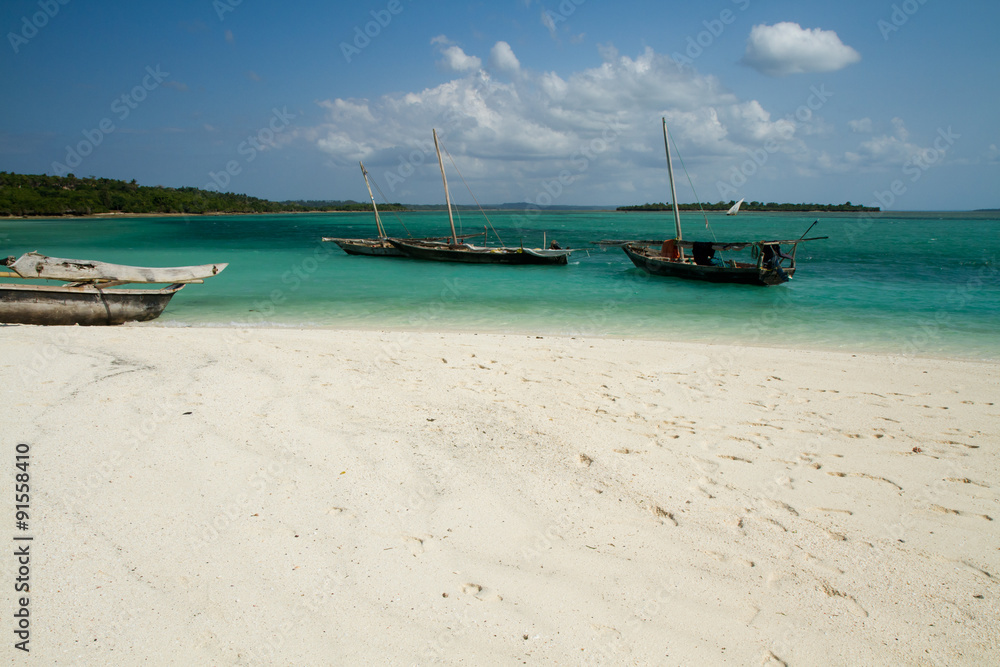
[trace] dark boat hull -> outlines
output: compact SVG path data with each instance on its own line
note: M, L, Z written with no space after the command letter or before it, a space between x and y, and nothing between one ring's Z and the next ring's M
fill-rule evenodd
M182 288L181 284L156 290L98 289L91 287L69 287L5 284L0 286L0 323L46 325L79 325L86 326L117 325L132 321L147 321L159 317L174 294Z
M568 263L568 252L534 251L526 249L501 248L481 249L470 249L466 247L450 247L446 245L435 246L419 245L391 239L390 242L407 256L416 259L434 261L480 264L533 265L564 265Z
M402 257L406 255L386 241L379 240L357 239L330 239L349 255L372 256Z
M788 281L794 274L795 268L788 268L781 271L762 269L755 265L744 263L734 267L730 266L700 265L672 260L651 254L646 247L632 244L624 244L623 250L637 267L655 275L719 283L740 284L767 286L777 285Z

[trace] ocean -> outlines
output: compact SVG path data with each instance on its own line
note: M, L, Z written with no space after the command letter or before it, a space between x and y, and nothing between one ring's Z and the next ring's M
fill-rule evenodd
M798 239L815 219L819 221L808 235L830 238L800 245L795 279L777 287L721 285L649 276L634 267L620 248L593 245L600 239L655 239L673 235L670 213L596 211L526 213L487 211L491 225L507 245L542 246L543 238L577 250L566 267L466 265L349 256L321 236L366 237L375 235L371 213L350 213L78 219L0 219L0 243L6 256L36 250L46 255L148 266L167 266L229 262L222 274L178 292L160 319L139 326L291 327L489 332L546 335L620 337L991 360L1000 359L1000 213L762 214L708 214L682 213L684 237L691 240L749 241L767 238ZM448 232L446 212L383 214L384 223L391 235L442 236ZM481 231L486 223L481 213L463 211L455 222L467 233Z

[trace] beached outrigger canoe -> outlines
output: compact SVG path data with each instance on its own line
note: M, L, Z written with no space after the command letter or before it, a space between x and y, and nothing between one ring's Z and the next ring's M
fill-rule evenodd
M147 321L159 317L174 294L187 284L198 283L217 274L229 265L224 263L195 266L154 268L111 264L97 261L54 258L32 252L18 258L10 257L0 263L11 270L0 272L0 277L68 281L63 285L37 285L13 283L0 284L0 323L48 325L116 325L131 321ZM121 289L128 283L168 284L160 289Z

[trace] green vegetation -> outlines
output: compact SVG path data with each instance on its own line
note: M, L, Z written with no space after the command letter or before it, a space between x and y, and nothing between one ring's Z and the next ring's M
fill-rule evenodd
M241 194L212 192L191 187L174 188L140 186L133 180L129 182L103 178L76 178L72 173L64 177L41 175L24 175L0 172L0 215L37 216L88 215L115 212L137 214L177 213L184 214L229 213L263 213L321 211L371 211L371 205L354 202L274 202ZM379 207L388 210L406 210L401 204L390 204Z
M742 203L740 212L876 212L880 211L880 207L868 207L860 205L855 205L848 201L844 204L835 205L827 204L798 204L770 202L766 203L754 201ZM735 204L735 199L728 202L679 204L678 209L688 211L695 211L703 209L707 211L726 211ZM642 205L624 206L617 207L617 211L667 211L672 210L671 205L666 203L647 203Z
M42 216L87 215L113 213L140 214L194 214L226 213L237 214L321 211L371 211L371 204L349 200L339 201L303 200L275 202L242 194L216 192L190 187L172 188L160 186L139 186L134 179L130 182L103 178L77 178L72 173L66 176L28 175L0 172L0 216ZM789 211L794 212L875 212L881 209L847 203L838 205L811 204L765 203L753 201L742 204L741 212ZM442 205L405 205L395 203L378 205L381 211L442 210ZM665 203L617 207L617 211L669 211L671 206ZM721 202L701 204L705 211L726 211L736 202ZM503 210L519 210L537 207L521 202L488 207ZM681 211L699 210L699 204L680 204ZM570 210L578 207L566 206L549 206L544 210ZM454 206L462 210L477 210L477 206ZM580 207L590 209L603 207Z

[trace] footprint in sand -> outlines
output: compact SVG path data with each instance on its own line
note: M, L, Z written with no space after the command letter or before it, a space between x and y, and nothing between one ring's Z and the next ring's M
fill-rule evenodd
M802 552L801 555L805 562L811 566L822 570L828 574L833 575L840 575L844 574L844 570L830 564L808 552Z
M857 477L886 483L896 488L897 490L902 491L902 487L895 483L885 478L871 475L866 473L850 472L851 473L830 471L826 473L831 476L843 478L844 477Z
M969 484L983 488L990 488L988 485L977 482L975 482L968 478L959 478L949 477L944 479L944 481L951 482L966 484Z
M820 585L820 590L829 597L843 599L847 607L851 612L860 617L869 617L868 612L858 603L854 597L838 590L834 588L827 582L823 581Z
M763 521L773 528L781 531L782 532L788 532L788 529L784 525L777 521L768 517L762 517L762 521Z
M992 522L993 518L986 514L973 514L949 508L934 504L931 504L928 509L933 512L950 515L961 516L973 516Z
M405 544L409 547L413 556L417 556L425 552L425 538L422 538L414 536L403 536L402 539Z
M740 557L732 558L722 553L711 551L704 551L702 552L722 563L733 563L747 568L751 568L755 567L755 563L751 560Z
M494 593L475 583L470 583L462 584L461 589L463 594L469 595L477 599L482 601L499 602L503 600L502 596Z
M654 504L650 508L654 516L661 520L661 523L665 524L669 521L675 527L679 525L673 514Z
M765 651L761 659L761 663L762 667L787 667L787 663L779 658L772 651Z
M706 485L715 485L715 482L705 477L702 477L695 483L687 487L693 493L699 494L707 499L714 499L715 495L705 488Z
M779 509L787 512L793 516L799 516L799 512L785 502L767 498L761 498L761 504L775 509Z

